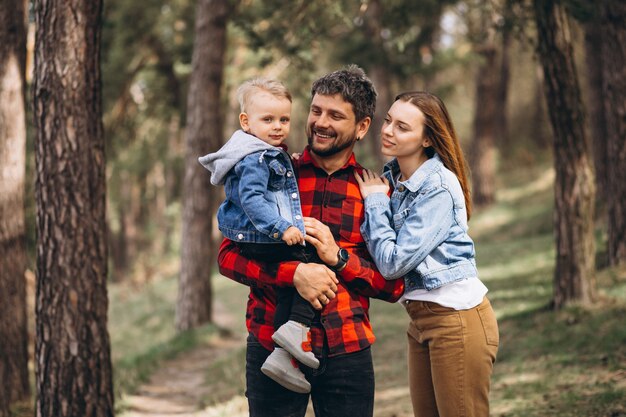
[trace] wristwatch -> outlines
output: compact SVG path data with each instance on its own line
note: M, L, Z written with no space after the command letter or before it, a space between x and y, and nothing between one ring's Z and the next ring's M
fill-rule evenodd
M338 258L338 262L330 268L337 272L338 272L342 271L345 267L348 261L349 257L349 253L346 249L342 248L340 248L337 254Z

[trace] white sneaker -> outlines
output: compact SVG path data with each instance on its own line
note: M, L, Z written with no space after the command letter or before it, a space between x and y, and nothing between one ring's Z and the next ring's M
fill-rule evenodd
M288 352L282 348L276 347L261 367L261 371L267 376L284 387L292 391L299 393L308 393L312 390L310 384L306 379L304 375L296 363Z
M295 321L290 320L277 329L272 336L273 341L280 346L288 351L296 360L309 367L315 369L319 368L319 361L311 351L309 327Z

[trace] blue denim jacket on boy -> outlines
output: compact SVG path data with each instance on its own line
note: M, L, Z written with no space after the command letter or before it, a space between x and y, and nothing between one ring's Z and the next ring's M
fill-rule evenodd
M282 243L282 235L289 226L296 226L304 235L305 231L296 179L289 155L283 148L272 146L253 136L238 130L218 152L199 158L200 163L212 173L211 178L212 184L224 184L226 199L219 207L217 215L219 228L225 237L236 242L257 243Z
M405 292L417 289L431 290L459 280L477 277L474 243L467 233L467 216L463 192L456 176L444 166L439 156L435 155L420 166L407 181L395 182L399 175L399 165L395 159L386 164L383 173L390 182L393 191L390 197L383 193L370 194L364 201L366 214L361 232L380 272L387 280L405 276Z

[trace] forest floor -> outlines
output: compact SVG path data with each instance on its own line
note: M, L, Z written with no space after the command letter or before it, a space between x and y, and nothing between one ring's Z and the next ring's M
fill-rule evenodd
M157 370L150 376L148 381L140 385L134 394L123 396L123 405L124 411L118 416L125 417L203 417L222 416L242 417L247 415L247 404L244 397L236 397L227 403L217 407L213 406L200 411L204 400L213 388L206 384L206 364L217 363L234 350L242 349L245 345L244 336L228 332L179 355L160 364ZM226 329L233 325L233 317L218 300L214 306L214 322L219 328Z

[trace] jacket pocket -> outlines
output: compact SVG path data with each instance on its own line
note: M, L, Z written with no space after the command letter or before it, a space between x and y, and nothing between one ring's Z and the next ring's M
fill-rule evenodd
M394 214L392 218L393 222L392 226L396 232L401 228L410 212L410 208L406 208L398 213Z
M279 161L274 159L270 161L269 166L270 175L269 179L268 188L275 191L282 189L285 187L286 178L285 177L287 170Z

